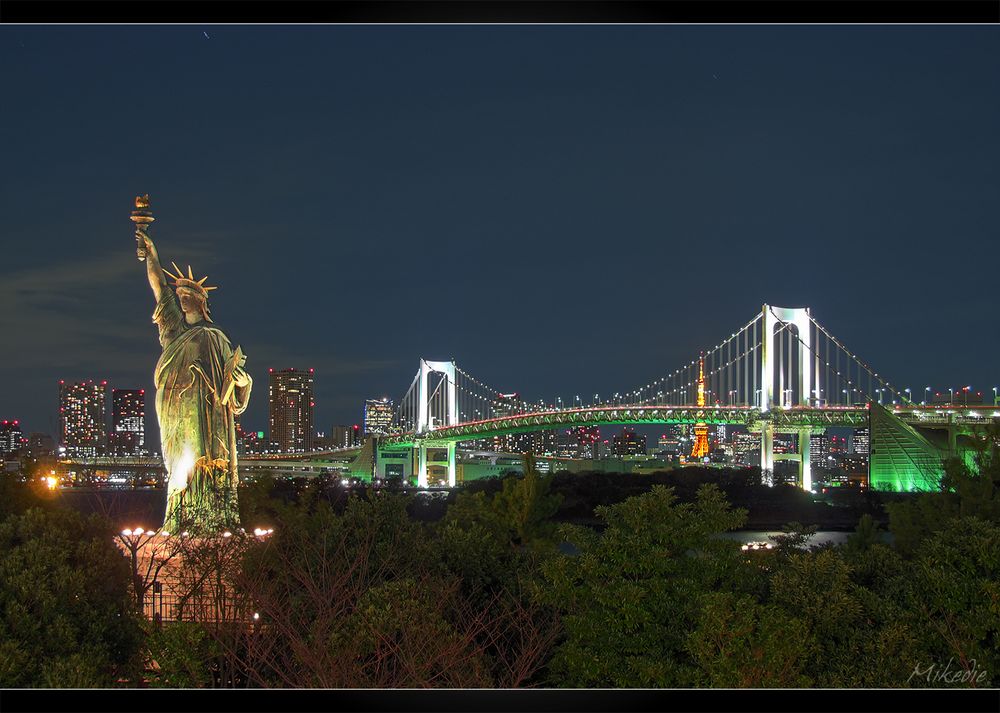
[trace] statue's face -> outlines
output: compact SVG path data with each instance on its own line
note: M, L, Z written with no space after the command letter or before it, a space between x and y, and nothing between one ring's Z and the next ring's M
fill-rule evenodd
M202 315L202 302L200 298L188 290L178 288L177 293L180 303L182 311L188 314L193 314Z

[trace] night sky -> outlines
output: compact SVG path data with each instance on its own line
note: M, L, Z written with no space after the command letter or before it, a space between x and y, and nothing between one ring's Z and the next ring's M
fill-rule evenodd
M154 305L128 217L134 195L149 192L157 220L150 231L162 257L210 276L212 317L245 352L256 385L244 426L267 430L267 368L316 368L316 429L359 421L364 397L402 396L421 358L449 359L490 385L534 399L635 388L676 368L752 318L762 305L810 306L816 319L898 386L971 386L985 392L1000 384L997 278L1000 255L1000 40L998 27L502 26L398 27L18 27L0 26L0 128L5 139L0 165L0 418L20 418L26 431L57 432L58 379L106 379L115 388L152 388L152 370L161 350L150 318ZM146 427L156 433L151 399Z

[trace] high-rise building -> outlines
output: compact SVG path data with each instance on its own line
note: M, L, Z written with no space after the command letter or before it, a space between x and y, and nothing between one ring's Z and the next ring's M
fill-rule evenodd
M842 436L829 436L829 455L837 457L847 454L848 451L846 437Z
M332 448L343 448L356 447L362 444L362 429L358 423L353 425L335 425L331 427L331 435L330 439Z
M557 430L551 430L538 431L531 434L532 438L532 451L537 455L550 456L555 455L557 448Z
M393 421L393 402L387 398L380 399L366 399L364 406L364 435L385 435L390 433Z
M112 389L112 425L109 437L109 445L113 455L139 455L145 452L144 445L144 389Z
M734 434L733 441L734 458L737 463L745 465L758 465L760 462L761 438L759 433L742 432Z
M273 449L279 452L303 452L311 449L314 430L314 408L313 391L314 369L302 370L290 368L278 371L269 368L269 414L270 442Z
M646 451L646 436L636 433L634 429L629 427L624 427L621 433L613 437L613 452L616 457L630 456L635 455L645 455Z
M851 452L856 455L862 455L867 456L870 451L870 433L868 427L855 429L852 437Z
M18 420L4 420L0 422L0 455L4 455L16 452L22 448L22 439L23 435Z
M831 466L832 462L829 458L830 454L830 447L829 438L826 433L812 433L810 436L810 458L813 468L827 469Z
M495 452L508 453L516 453L535 452L535 444L534 433L517 433L495 436L491 439L481 439L488 441L487 448ZM492 405L493 417L498 418L518 414L522 403L518 393L510 394L498 394Z
M94 456L103 453L107 444L106 430L107 414L107 381L97 383L91 381L68 383L60 380L60 440L69 455L86 456Z
M598 426L578 426L559 433L557 441L556 455L560 457L584 459L597 459L600 454L600 431Z
M773 443L773 453L778 454L791 454L797 452L798 434L774 434Z
M54 440L49 434L34 432L29 435L27 447L29 457L35 460L45 457L54 456L56 453L56 445Z

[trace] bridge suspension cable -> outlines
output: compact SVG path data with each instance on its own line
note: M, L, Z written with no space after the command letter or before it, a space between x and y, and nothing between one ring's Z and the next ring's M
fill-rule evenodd
M882 396L909 401L805 310L768 307L717 344L677 369L633 390L601 396L529 401L517 393L506 393L478 379L452 362L424 362L399 403L394 426L401 432L414 432L420 427L433 429L449 423L467 423L517 415L600 407L657 406L696 406L699 372L703 370L706 407L767 408L771 406L851 406L862 400L881 400ZM772 334L766 336L765 328L772 329ZM424 404L419 403L424 388Z

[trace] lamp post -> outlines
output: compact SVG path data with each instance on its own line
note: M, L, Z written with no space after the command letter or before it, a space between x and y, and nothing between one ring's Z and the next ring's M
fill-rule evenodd
M932 387L929 386L925 387L925 399L926 399L925 403L930 401L930 396L931 388Z
M908 394L907 399L910 403L912 406L912 398L911 389L908 387L903 390Z

